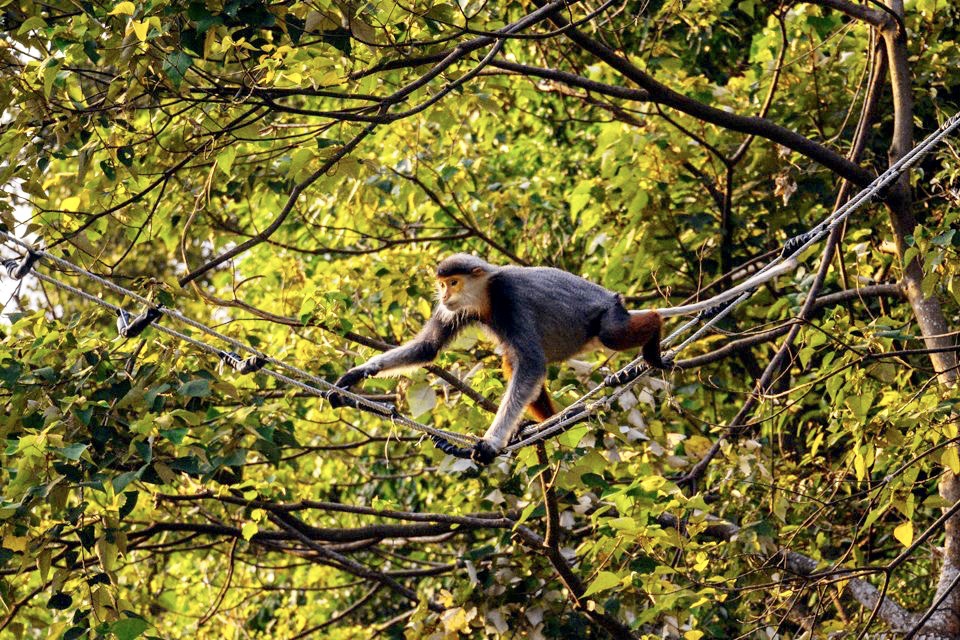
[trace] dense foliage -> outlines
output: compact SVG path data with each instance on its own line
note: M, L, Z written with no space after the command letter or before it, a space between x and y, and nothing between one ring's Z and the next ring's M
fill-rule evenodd
M921 613L933 604L938 577L949 562L937 482L959 469L956 393L933 370L911 305L897 286L906 263L923 264L922 294L938 301L950 328L960 319L958 145L948 139L912 173L914 229L902 230L881 203L861 209L846 224L822 286L816 279L823 243L680 355L680 371L647 376L614 407L548 442L543 453L531 446L483 471L442 454L416 432L257 374L238 376L212 354L152 329L134 340L119 339L110 310L29 277L20 282L0 329L0 637L371 638L817 637L897 627L888 610L871 615L870 588L881 588L890 607ZM720 293L831 211L845 177L857 189L886 166L897 115L881 33L898 30L908 52L918 140L960 105L960 8L945 0L907 1L901 23L874 3L818 2L396 2L226 0L10 1L1 4L0 224L83 267L327 380L416 331L433 307L432 266L444 255L465 250L502 264L556 265L623 293L634 307L671 305ZM477 331L458 340L429 371L365 383L363 389L429 425L480 435L492 417L479 397L496 402L505 388L494 346ZM550 370L549 389L566 406L636 354L597 353ZM35 269L138 314L140 307L93 281L40 262ZM165 317L160 322L223 350L228 346ZM811 292L818 302L802 321L794 321ZM7 242L3 258L22 252Z

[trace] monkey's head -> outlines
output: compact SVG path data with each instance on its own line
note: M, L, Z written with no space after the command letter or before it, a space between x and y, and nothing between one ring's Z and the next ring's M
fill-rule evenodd
M441 261L437 268L438 299L446 310L454 314L462 312L484 314L487 306L487 278L496 271L496 267L479 258L465 254L456 254Z

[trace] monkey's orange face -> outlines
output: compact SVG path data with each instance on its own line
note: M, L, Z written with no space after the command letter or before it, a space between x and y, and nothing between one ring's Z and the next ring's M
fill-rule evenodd
M452 276L437 278L438 293L440 300L446 308L452 311L456 311L461 301L460 299L463 292L464 286L465 278L461 276Z

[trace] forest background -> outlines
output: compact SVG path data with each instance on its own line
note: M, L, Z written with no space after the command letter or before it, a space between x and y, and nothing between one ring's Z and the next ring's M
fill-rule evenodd
M44 259L33 270L85 291L90 299L27 276L6 297L0 347L0 638L743 638L956 637L960 632L960 505L955 338L960 316L960 146L949 138L892 187L803 254L799 268L770 282L678 357L678 371L648 374L609 407L540 446L526 447L482 470L444 455L414 429L354 408L334 410L310 388L291 387L264 373L237 374L213 353L150 328L136 339L120 339L108 303L139 314L142 304ZM323 0L1 0L0 5L0 225L62 258L325 380L415 333L431 311L435 262L452 252L469 251L500 264L557 266L621 292L635 309L708 298L742 281L955 113L960 103L960 7L946 0L444 2ZM493 345L474 332L462 338L432 366L398 380L368 380L364 392L433 427L479 436L505 387ZM549 391L565 407L636 354L594 354L550 369ZM164 315L159 322L221 350L232 347ZM6 238L4 259L24 252Z

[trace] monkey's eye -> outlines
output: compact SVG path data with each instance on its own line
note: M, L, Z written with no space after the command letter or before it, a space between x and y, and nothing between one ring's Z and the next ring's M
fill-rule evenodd
M453 279L449 280L449 286L453 288L456 288L458 285L458 280L456 279Z

